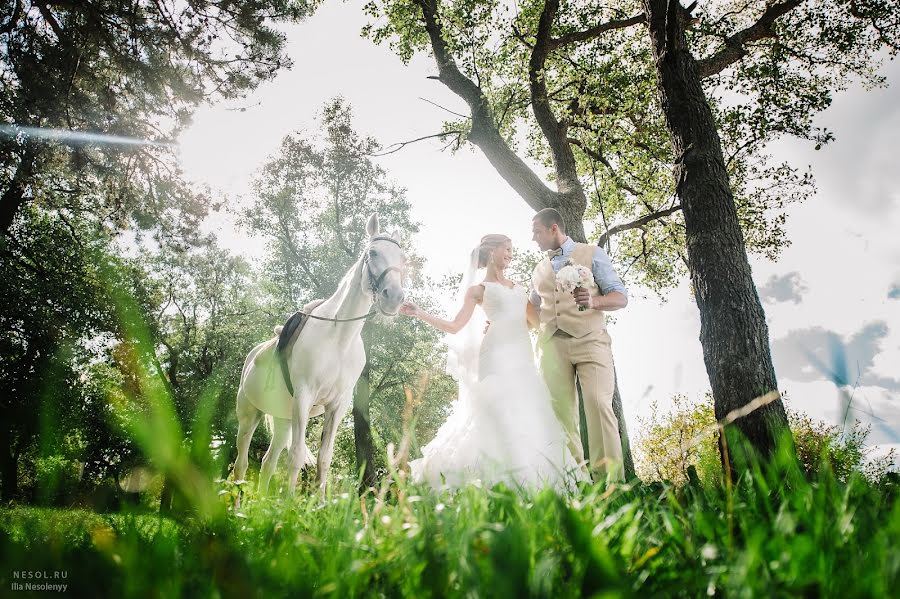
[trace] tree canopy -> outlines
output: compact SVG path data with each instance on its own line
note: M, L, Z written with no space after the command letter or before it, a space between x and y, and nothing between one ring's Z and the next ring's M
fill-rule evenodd
M402 61L409 61L416 52L428 51L435 56L440 73L436 78L469 104L470 115L444 123L443 131L460 145L468 141L480 148L498 171L532 208L570 207L571 218L583 219L594 240L609 245L623 275L660 293L679 283L687 272L684 223L672 168L677 161L656 91L656 78L643 3L630 0L608 3L576 1L560 4L549 19L545 0L511 3L471 0L375 0L365 6L373 22L362 31L376 42L388 43ZM814 181L806 165L774 162L768 148L772 142L788 135L811 141L817 148L833 139L833 133L817 125L815 117L829 105L834 94L856 80L873 87L885 83L877 68L900 48L900 6L895 0L790 0L779 2L737 0L711 3L694 12L686 32L690 49L698 59L703 88L712 109L726 158L729 178L748 251L774 259L790 241L785 231L785 205L808 198L814 191ZM523 158L543 168L533 171Z

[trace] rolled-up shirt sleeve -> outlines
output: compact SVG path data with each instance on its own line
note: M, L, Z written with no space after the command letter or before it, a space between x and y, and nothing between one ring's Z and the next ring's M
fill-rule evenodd
M597 246L594 251L592 263L592 271L596 282L602 294L605 295L613 291L617 291L628 297L627 290L619 277L616 273L613 267L610 259L603 247Z

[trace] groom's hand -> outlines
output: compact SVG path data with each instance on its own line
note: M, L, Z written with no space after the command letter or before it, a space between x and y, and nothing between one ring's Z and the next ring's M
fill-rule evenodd
M587 308L592 309L594 308L592 297L587 289L583 288L577 288L573 293L577 305Z

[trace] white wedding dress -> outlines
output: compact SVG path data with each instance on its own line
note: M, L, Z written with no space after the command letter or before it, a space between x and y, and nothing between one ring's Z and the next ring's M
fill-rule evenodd
M422 449L423 457L410 462L412 477L415 482L426 482L437 488L456 488L477 480L487 487L502 482L509 486L533 489L548 486L560 489L572 488L576 480L587 480L587 475L575 462L566 444L566 436L553 411L550 394L536 366L526 320L526 290L518 284L511 288L498 283L485 282L482 308L491 325L481 344L478 356L478 373L469 380L460 380L460 393L447 420L443 423L434 439Z

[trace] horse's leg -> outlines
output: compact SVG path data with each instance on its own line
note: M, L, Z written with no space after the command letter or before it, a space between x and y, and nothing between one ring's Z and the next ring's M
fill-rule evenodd
M249 447L254 433L262 417L262 412L250 403L242 389L239 389L237 396L237 405L236 410L238 422L237 447L238 452L234 469L234 480L245 480L249 459Z
M306 450L305 438L309 415L314 399L309 391L301 388L295 390L295 394L291 422L291 446L289 452L289 471L288 488L291 495L295 492L298 474L305 464L308 458L308 450Z
M332 460L337 429L340 422L346 414L352 399L352 390L351 393L344 396L333 409L329 409L333 404L326 406L321 443L318 455L318 478L320 494L324 499L330 467Z
M270 445L266 453L262 459L262 463L260 471L258 491L260 495L265 495L268 491L268 487L272 476L277 466L278 461L282 451L287 447L291 439L291 420L282 418L273 418L273 433Z

